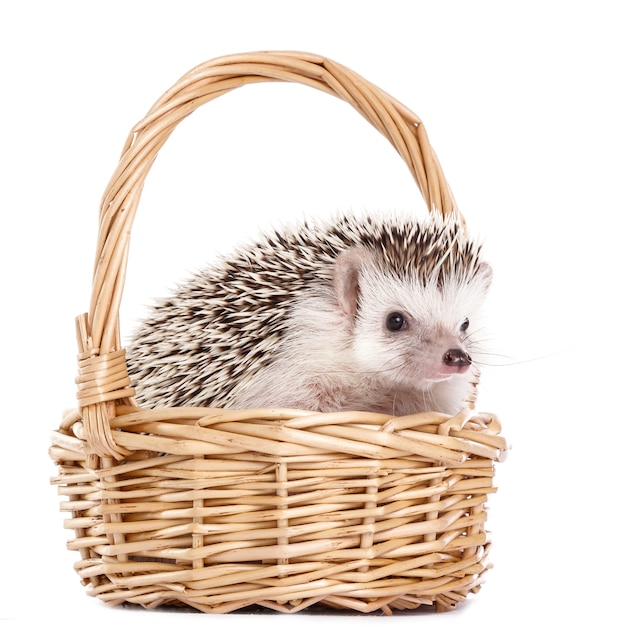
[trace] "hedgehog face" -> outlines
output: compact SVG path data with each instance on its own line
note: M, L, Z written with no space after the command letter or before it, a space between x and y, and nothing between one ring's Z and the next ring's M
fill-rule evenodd
M471 279L454 274L441 284L434 282L425 284L417 278L395 276L383 271L367 257L367 252L353 253L338 262L336 284L340 301L345 313L353 316L352 337L352 352L355 369L366 375L375 375L384 387L424 391L452 377L468 377L472 364L472 353L480 340L482 304L490 281L491 271L487 265L481 266Z

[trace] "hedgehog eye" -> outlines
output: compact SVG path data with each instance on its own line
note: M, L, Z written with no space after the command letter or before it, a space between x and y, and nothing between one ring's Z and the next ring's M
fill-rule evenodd
M466 318L465 319L461 325L460 327L460 331L462 332L466 332L469 326L469 320L470 319Z
M396 312L392 312L387 316L386 321L386 327L389 331L396 332L401 330L406 327L406 320L402 313Z

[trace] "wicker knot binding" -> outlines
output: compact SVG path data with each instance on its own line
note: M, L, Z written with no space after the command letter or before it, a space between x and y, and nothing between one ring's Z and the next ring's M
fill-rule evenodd
M503 460L506 447L496 416L472 413L471 406L456 416L427 413L401 417L353 412L321 414L284 409L242 411L177 407L149 410L136 406L120 339L119 314L131 227L144 181L159 150L179 122L203 104L240 86L263 81L287 81L311 86L343 99L389 139L409 168L431 212L460 215L421 121L407 108L351 70L322 57L298 52L263 52L222 57L200 65L185 75L155 103L143 120L133 128L102 201L90 311L76 320L79 351L78 410L68 413L54 434L50 454L60 468L53 481L65 497L60 509L72 513L64 526L76 532L68 547L81 553L76 569L90 593L113 605L127 602L149 607L168 604L193 607L205 612L224 613L254 605L291 613L314 605L365 612L410 609L426 604L448 610L480 588L489 546L485 528L487 495L493 492L494 461Z

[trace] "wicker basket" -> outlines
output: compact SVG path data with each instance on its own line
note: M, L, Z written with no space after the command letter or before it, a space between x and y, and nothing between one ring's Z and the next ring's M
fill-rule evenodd
M326 414L289 410L231 410L196 408L143 409L135 403L120 339L119 314L131 226L145 178L159 150L179 122L199 106L235 88L263 81L286 81L309 85L345 100L390 140L410 169L430 211L459 213L420 120L408 109L349 69L317 55L287 52L227 56L200 65L181 78L130 132L120 162L103 197L90 310L76 320L79 346L78 409L65 415L51 442L50 455L58 465L58 475L52 479L63 499L60 509L71 513L64 526L76 532L68 547L81 553L75 569L91 594L112 605L128 602L150 608L165 604L192 607L208 613L225 613L253 605L291 613L314 605L361 612L413 609L424 604L447 610L480 588L490 543L485 532L487 494L493 493L494 461L503 460L506 444L494 415L474 413L472 405L456 416L428 413L399 417L358 412Z

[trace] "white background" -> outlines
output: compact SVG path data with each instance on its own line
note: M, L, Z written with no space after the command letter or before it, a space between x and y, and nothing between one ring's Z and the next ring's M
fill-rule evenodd
M74 317L87 310L99 200L130 128L180 75L200 62L223 54L264 49L299 49L323 54L353 69L398 98L422 118L468 225L482 237L496 277L490 299L496 365L484 370L478 408L499 414L512 449L506 463L497 466L498 493L490 500L493 567L482 590L452 614L399 615L390 619L443 624L587 618L603 624L624 623L624 384L624 175L626 163L624 19L620 2L442 2L432 1L170 2L3 2L0 9L1 119L2 391L1 618L27 623L42 610L49 619L145 624L177 620L195 624L268 622L273 616L217 616L111 608L86 594L71 566L79 556L66 550L58 497L48 478L57 472L46 454L50 432L58 426L63 408L74 405L75 352ZM209 104L178 128L150 172L136 224L121 323L126 334L145 303L185 274L266 226L306 215L329 215L339 208L424 208L407 169L391 147L346 104L310 89L289 84L248 87ZM351 625L372 617L328 617ZM316 618L303 615L280 618L299 623Z

